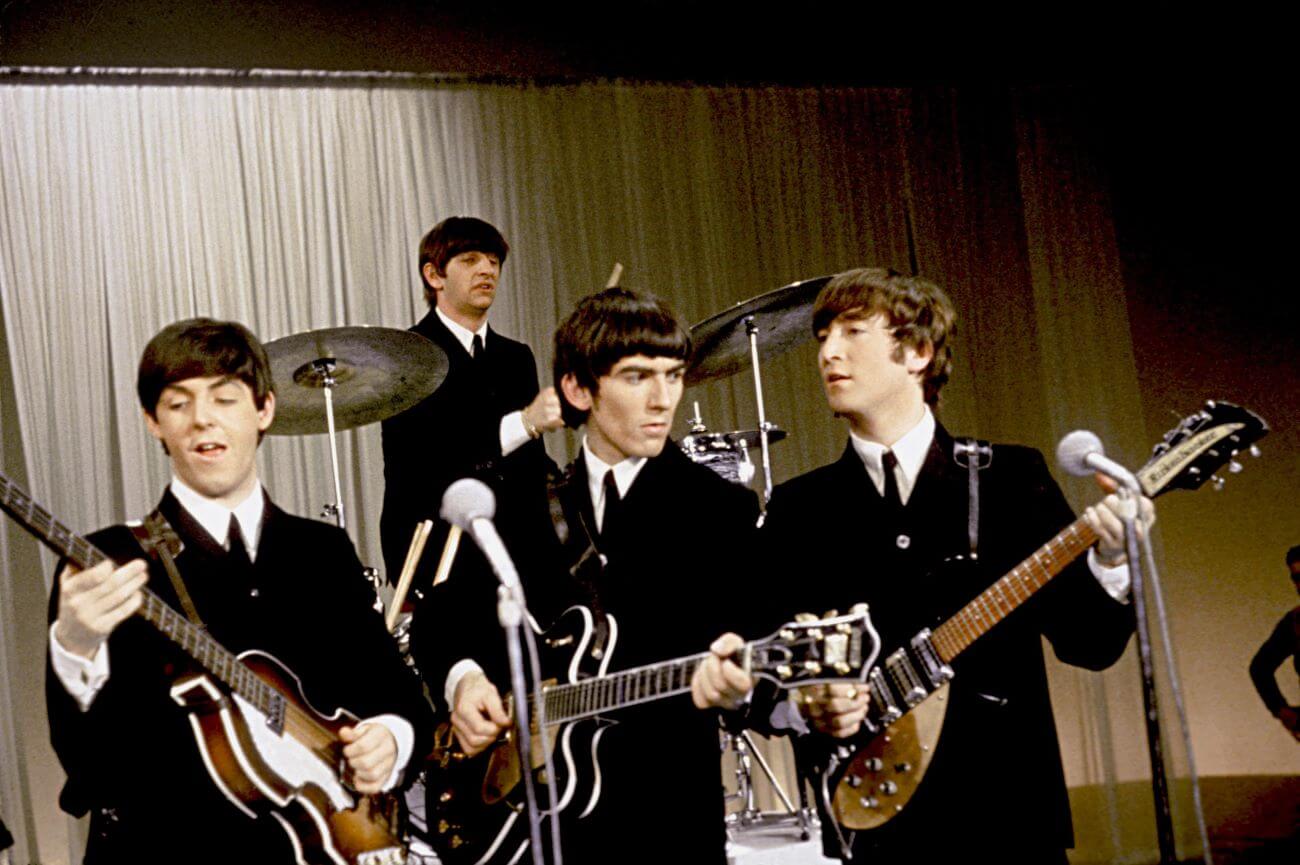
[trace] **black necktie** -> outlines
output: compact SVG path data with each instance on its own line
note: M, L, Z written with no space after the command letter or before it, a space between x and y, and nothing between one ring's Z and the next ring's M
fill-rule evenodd
M895 470L898 464L897 458L891 450L886 450L882 455L882 465L884 477L884 487L883 498L887 506L897 513L902 511L903 507Z
M232 513L228 533L228 561L232 568L252 569L252 563L237 519Z
M470 353L473 360L477 362L482 362L484 355L484 344L482 338L479 334L475 333L472 338L471 349Z
M606 473L603 480L604 494L604 509L600 532L601 536L608 536L612 526L617 522L621 499L615 480L614 470L610 469Z

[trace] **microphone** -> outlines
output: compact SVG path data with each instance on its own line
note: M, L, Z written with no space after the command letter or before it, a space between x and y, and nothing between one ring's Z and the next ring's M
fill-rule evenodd
M1057 458L1059 466L1068 473L1075 476L1086 476L1095 472L1103 474L1135 492L1141 493L1140 486L1135 476L1125 467L1105 456L1102 442L1095 433L1085 430L1074 430L1060 440L1057 450Z
M481 481L471 478L464 478L451 484L444 493L439 515L447 522L470 534L479 546L503 585L515 590L519 585L517 571L492 521L495 511L495 498L490 488Z

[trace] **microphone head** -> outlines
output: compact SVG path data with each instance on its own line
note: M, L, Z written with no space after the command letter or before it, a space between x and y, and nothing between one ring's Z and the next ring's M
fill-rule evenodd
M1058 465L1069 474L1076 476L1086 476L1092 474L1094 470L1087 462L1087 457L1092 454L1104 455L1104 448L1098 436L1091 431L1077 430L1067 434L1058 444L1057 453Z
M490 488L481 481L471 478L464 478L454 482L446 490L441 503L440 515L445 521L468 531L474 520L479 518L491 520L495 512L495 497Z

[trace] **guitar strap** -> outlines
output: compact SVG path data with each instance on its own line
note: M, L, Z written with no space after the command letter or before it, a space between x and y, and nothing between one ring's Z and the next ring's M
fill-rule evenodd
M207 628L199 615L175 563L174 557L180 553L184 545L175 531L160 511L156 510L147 516L141 524L131 526L131 531L147 556L162 563L168 575L186 616L192 623L201 628Z
M959 466L968 470L968 536L970 557L974 560L978 559L979 513L979 495L978 472L988 467L992 459L992 447L989 442L970 438L958 438L954 440L953 455L954 462Z
M598 549L584 512L580 506L576 514L576 533L571 527L562 498L575 483L575 463L562 476L549 478L547 485L548 505L554 531L565 553L565 560L572 563L569 567L570 575L587 596L595 625L593 652L598 657L607 644L609 632L608 620L600 599L597 577L603 572L606 560ZM579 494L586 495L586 490L580 490Z

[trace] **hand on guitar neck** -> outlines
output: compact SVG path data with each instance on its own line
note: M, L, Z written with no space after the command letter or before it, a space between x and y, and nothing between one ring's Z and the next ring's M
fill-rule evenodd
M145 600L142 591L149 577L144 560L136 559L118 568L110 559L84 571L78 571L69 565L60 572L58 610L54 632L59 645L68 652L87 660L93 659L99 648L118 625L136 612Z
M511 725L511 718L496 687L481 670L474 670L464 674L456 686L453 704L452 728L461 747L467 757L472 757L482 752L497 740Z
M754 687L754 679L732 659L744 648L745 640L735 633L726 633L713 642L709 648L710 655L704 659L691 678L691 692L694 705L700 709L718 708L732 710L740 708Z
M1095 477L1102 490L1108 494L1101 503L1088 507L1082 516L1099 538L1095 545L1098 563L1107 568L1119 567L1127 562L1123 524L1121 516L1129 505L1116 494L1118 487L1113 479L1099 473ZM1138 534L1144 537L1155 522L1154 504L1148 496L1140 496L1138 500Z

